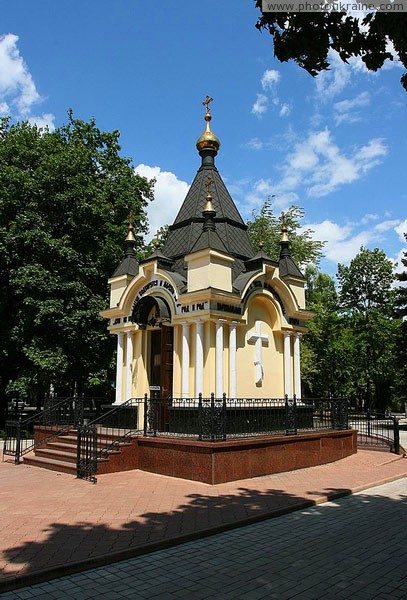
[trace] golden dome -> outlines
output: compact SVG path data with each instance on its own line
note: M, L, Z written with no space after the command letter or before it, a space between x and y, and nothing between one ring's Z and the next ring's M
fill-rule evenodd
M211 117L209 104L214 100L208 96L207 96L205 101L201 104L206 105L206 115L205 113L206 128L204 132L198 139L196 145L199 152L205 149L211 149L217 152L220 146L220 142L216 135L211 131L210 126Z

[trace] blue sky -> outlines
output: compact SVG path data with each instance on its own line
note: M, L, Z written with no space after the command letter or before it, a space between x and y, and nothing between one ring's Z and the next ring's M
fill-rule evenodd
M3 4L0 25L0 115L10 114L15 120L28 119L52 128L66 122L69 106L76 117L86 120L94 116L100 129L121 131L122 154L131 157L139 173L157 177L156 198L149 211L152 235L160 225L172 222L201 161L194 145L204 128L202 101L208 93L212 98L212 128L222 142L216 164L245 220L271 196L277 213L294 203L305 209L304 225L313 228L316 239L327 241L322 268L334 275L338 262L348 263L361 246L382 248L396 262L406 244L402 234L407 231L407 194L405 182L407 140L405 115L407 96L399 82L403 71L396 59L377 74L368 73L358 59L345 66L332 55L332 69L314 79L293 63L280 64L273 56L272 37L255 29L258 13L251 0L207 0L203 3L181 0L161 2L148 0L90 0L61 3L50 0L14 0Z

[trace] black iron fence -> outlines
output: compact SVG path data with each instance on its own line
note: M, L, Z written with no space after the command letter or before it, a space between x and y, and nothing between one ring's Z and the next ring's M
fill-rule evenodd
M399 454L400 448L399 422L397 417L390 415L376 413L368 410L366 411L349 411L349 426L358 430L358 446L366 446L379 448L390 447L392 452Z
M347 417L347 399L309 401L306 403L294 398L248 398L230 399L224 394L222 398L216 398L212 393L210 397L186 398L150 398L146 395L142 398L133 398L117 406L97 418L78 427L77 458L77 476L96 483L97 464L99 460L103 459L133 437L189 438L204 441L216 441L274 435L295 435L302 432L324 429L344 429L348 428Z
M153 399L145 398L143 435L193 437L203 440L214 441L263 435L295 435L301 431L310 431L318 429L344 429L348 428L347 417L347 408L348 404L346 399L321 399L304 402L294 398L239 398L233 399L225 397L215 398L213 393L210 397L186 398Z
M142 411L148 409L147 395L143 398L133 398L119 405L110 407L110 409L91 421L81 424L78 428L77 451L77 477L96 483L97 461L108 457L109 453L116 450L130 438L143 435L143 426Z
M97 462L133 437L142 436L187 438L205 441L216 441L263 436L294 435L304 432L353 428L358 430L359 445L388 445L397 454L400 448L397 418L386 415L349 411L349 404L346 398L324 399L270 398L227 398L225 394L219 399L212 393L210 397L184 398L133 398L117 406L102 406L103 399L85 398L47 399L43 411L25 419L8 419L6 423L6 437L4 445L4 455L13 456L17 464L22 455L34 449L34 427L40 425L45 427L38 445L44 445L48 441L71 429L78 430L77 455L77 476L96 482Z
M13 457L16 464L20 462L20 457L31 451L70 429L75 428L87 418L94 418L100 411L101 399L78 397L60 398L54 396L45 398L43 410L28 416L21 414L5 420L5 437L2 457L9 456ZM45 428L40 439L34 440L34 429L37 425Z

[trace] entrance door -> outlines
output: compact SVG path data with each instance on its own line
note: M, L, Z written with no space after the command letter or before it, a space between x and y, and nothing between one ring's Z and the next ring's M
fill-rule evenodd
M161 330L161 377L160 382L162 393L162 397L167 398L172 398L173 376L173 327L167 326L163 326Z
M160 329L155 329L150 332L151 337L150 356L149 381L149 386L160 386L160 396L164 398L171 398L172 394L173 378L173 328L169 326L164 326Z
M150 331L150 358L149 381L149 386L160 386L160 392L152 392L150 397L158 399L156 416L159 431L169 431L169 422L173 380L173 328L169 326L164 326L160 329L155 329Z

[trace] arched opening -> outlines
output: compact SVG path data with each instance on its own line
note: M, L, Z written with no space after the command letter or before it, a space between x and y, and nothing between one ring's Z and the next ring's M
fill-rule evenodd
M147 325L153 327L157 326L162 327L163 323L171 323L171 313L170 308L166 300L160 297L148 295L142 298L133 306L132 313L130 318L132 322L138 324L141 328L145 328Z
M146 366L150 397L160 399L168 399L172 397L173 385L173 352L174 342L173 329L171 325L171 313L170 308L166 300L158 296L149 295L140 299L133 307L130 319L145 331L147 343L143 350L146 354L144 361ZM158 406L159 414L159 423L161 431L166 431L168 418L168 407L166 402L160 402Z

